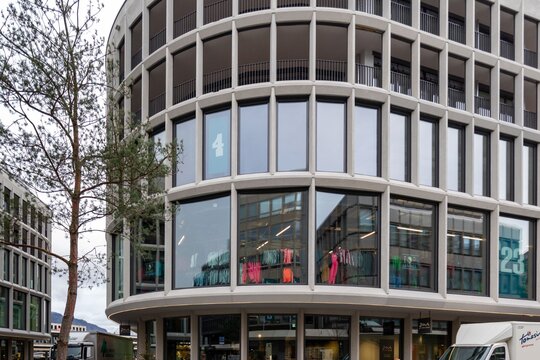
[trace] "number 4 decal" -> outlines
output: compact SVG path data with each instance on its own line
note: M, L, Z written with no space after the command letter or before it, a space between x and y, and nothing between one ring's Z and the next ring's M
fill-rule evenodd
M212 144L212 147L215 151L215 157L220 157L224 156L224 148L223 137L222 133L218 133L215 139Z

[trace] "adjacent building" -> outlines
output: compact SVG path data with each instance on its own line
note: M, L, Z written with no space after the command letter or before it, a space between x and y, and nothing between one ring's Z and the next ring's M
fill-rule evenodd
M460 323L508 320L540 320L538 169L539 37L540 3L532 0L126 0L108 37L119 69L112 82L130 87L130 95L114 98L119 113L125 114L126 135L131 124L147 122L154 142L175 143L181 148L172 175L164 180L166 204L177 204L174 214L161 220L142 219L132 224L109 220L108 250L111 260L107 313L110 318L137 331L139 353L161 359L307 359L312 360L435 359L452 343ZM135 247L122 234L142 228L153 230Z

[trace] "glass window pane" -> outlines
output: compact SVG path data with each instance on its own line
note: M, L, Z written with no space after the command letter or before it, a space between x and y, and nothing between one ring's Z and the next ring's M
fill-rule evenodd
M308 109L306 100L299 102L279 102L277 108L277 167L278 171L286 171L307 170L307 125Z
M272 284L307 283L307 191L288 193L252 194L238 194L239 213L238 218L239 265L238 272L239 284ZM271 203L271 214L266 210Z
M162 220L150 219L142 219L133 223L131 230L132 234L136 234L131 249L133 262L131 278L132 283L131 290L131 294L138 294L164 290L164 223Z
M409 137L410 121L408 116L395 113L390 113L389 136L389 175L390 179L405 181L409 181L409 160L410 154Z
M413 354L418 354L417 357L412 358L417 360L422 359L440 359L444 352L452 343L451 321L432 321L432 332L422 334L418 334L418 320L412 319L413 327L412 331L413 335Z
M304 319L305 337L305 359L337 360L350 359L350 317L346 316L324 315L305 315Z
M200 355L199 360L220 360L224 359L231 360L240 360L240 339L241 319L241 315L209 315L199 317L199 324L200 330L199 337Z
M223 285L229 285L230 269L230 196L187 203L181 203L177 205L175 221L175 234L174 241L175 251L174 288L181 288Z
M488 215L482 212L449 207L447 221L447 286L448 292L461 293L472 295L487 295L488 277L488 256L487 252L488 232Z
M146 352L150 357L151 359L155 359L157 342L156 344L157 326L156 320L149 320L145 322L145 342Z
M379 116L380 108L361 106L355 106L355 118L354 135L355 173L364 175L379 176L379 171Z
M241 106L239 110L239 174L263 172L268 172L268 104L257 104L259 105Z
M449 127L447 134L447 186L448 190L459 191L464 191L464 156L465 158L464 149L464 128Z
M419 182L421 185L432 186L437 186L437 175L438 165L437 160L438 134L437 123L426 120L420 120L419 125L418 148L419 146L418 170Z
M191 340L190 317L179 317L177 318L168 318L164 319L165 335L165 360L189 360L191 355Z
M9 289L5 287L0 287L0 327L5 328L7 328L9 319L8 320L9 310Z
M13 292L13 329L24 330L26 329L26 294L15 290Z
M40 298L35 296L31 296L30 309L30 331L34 331L39 332L41 331L41 300Z
M342 284L378 287L379 283L379 232L378 209L379 200L378 196L342 194L318 191L316 197L317 260L316 267L317 284Z
M177 186L195 182L196 160L196 122L194 118L189 120L180 122L175 125L175 129L176 143L178 147L176 166L176 184Z
M436 226L436 206L431 204L396 198L391 198L390 203L390 284L391 288L401 288L419 290L435 290L436 271L435 252Z
M226 176L230 176L230 109L205 114L204 119L205 143L204 160L204 178L209 179Z
M523 203L525 204L536 205L536 201L537 172L537 168L536 164L537 160L537 146L534 144L525 144L523 148L523 182L522 186L523 192Z
M317 170L322 171L345 172L345 103L317 102L317 134L316 138L317 150Z
M113 289L112 296L113 300L123 298L123 265L124 261L123 248L123 243L122 238L120 234L112 234L111 237L112 237L113 261L112 263L113 267L112 271L113 281L112 280Z
M296 360L296 350L297 346L296 339L297 319L296 315L278 315L271 314L267 315L248 315L248 335L249 339L248 350L248 360L273 359L283 359Z
M359 349L360 359L403 359L403 351L402 347L404 335L403 326L403 320L399 319L383 318L368 318L360 317L360 338Z
M473 157L474 179L473 190L475 195L489 196L489 159L490 161L489 152L489 134L479 133L474 133L474 152Z
M154 133L151 137L151 140L154 145L155 156L155 160L158 162L163 161L164 158L163 153L163 149L166 144L166 134L164 129ZM149 185L148 183L150 193L155 193L164 190L165 186L165 177L155 177L151 179L149 179Z
M514 155L513 146L513 141L508 139L500 139L499 142L499 200L513 200L513 174L514 168L513 159Z
M527 299L534 299L534 290L533 283L535 267L535 245L534 241L535 233L535 228L533 222L528 220L501 216L499 219L499 295L506 298Z

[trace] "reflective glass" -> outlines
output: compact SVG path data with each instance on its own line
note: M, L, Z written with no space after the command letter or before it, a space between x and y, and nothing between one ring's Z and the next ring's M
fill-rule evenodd
M419 290L435 290L435 272L436 268L435 257L436 222L436 206L431 204L396 198L391 198L390 203L390 284L391 288L399 288Z
M8 327L9 303L9 289L5 287L0 287L0 327L4 328Z
M523 147L523 175L522 179L523 203L525 204L536 205L536 201L537 172L537 146L534 144L525 144Z
M368 318L360 317L360 323L359 336L360 340L359 345L359 359L379 359L383 360L388 359L403 359L403 322L401 319L379 318Z
M464 191L464 159L465 155L464 152L464 128L449 127L447 133L447 186L448 190L459 191Z
M317 135L316 137L317 151L316 157L317 161L317 171L345 172L345 103L317 102Z
M474 133L474 150L473 159L474 167L473 165L474 177L474 194L477 195L489 196L489 156L489 134L481 133Z
M209 315L199 317L199 360L240 360L240 343L241 315Z
M343 360L350 359L350 317L346 316L328 315L305 315L304 319L305 337L305 347L304 351L305 359L314 360L320 359L323 360Z
M132 283L131 290L132 294L138 294L157 291L162 291L164 287L164 236L165 230L163 221L154 219L143 219L133 224L131 231L137 235L132 242L132 257L134 265L132 268Z
M175 131L176 143L178 148L177 152L176 171L176 184L177 186L195 182L196 160L196 123L195 119L191 119L180 122L175 125Z
M113 277L112 282L113 286L112 297L112 301L123 297L123 265L124 261L123 248L123 243L122 238L120 234L112 234L112 246L113 250L112 275Z
M534 241L535 233L535 228L533 222L528 220L501 216L499 219L499 295L506 298L527 299L534 299L534 283L533 283L535 267L535 245Z
M375 107L361 106L356 106L355 110L354 141L355 173L364 175L377 176L379 175L379 116L380 109Z
M157 324L156 320L149 320L145 322L145 347L146 353L151 359L155 359L157 343L156 341L157 329Z
M410 120L408 116L395 113L390 113L389 130L389 175L390 179L405 181L409 181L409 171L410 149L409 141L410 137Z
M223 285L229 285L230 269L230 196L178 204L176 208L174 242L175 252L174 265L174 288L181 288Z
M39 332L41 331L41 299L38 297L34 296L30 296L30 331L34 331Z
M277 111L277 167L278 171L288 171L307 170L307 135L308 123L307 119L308 115L307 101L301 101L299 102L278 102Z
M248 315L248 338L249 336L248 360L273 359L282 359L295 360L297 344L296 339L297 315L280 315L268 314L266 315Z
M26 330L26 295L25 293L13 290L13 305L12 309L13 313L13 328L20 330Z
M268 172L268 104L256 104L258 105L241 106L239 110L239 173L243 174L263 172Z
M499 200L513 200L513 160L514 155L513 146L513 141L508 139L500 139L499 142Z
M166 143L166 134L164 128L162 131L156 132L151 136L151 140L154 145L155 157L155 161L159 162L163 161L164 157L163 153L163 149ZM165 187L165 177L155 177L149 180L149 192L152 193L163 191Z
M316 197L316 254L317 284L344 284L376 287L379 283L379 229L378 210L379 200L378 196L343 194L318 191Z
M238 284L277 284L307 283L307 191L299 192L259 194L238 194L238 238L239 246L238 253L239 259Z
M230 109L205 114L204 119L205 144L204 153L204 178L209 179L226 176L230 176Z
M415 319L412 321L413 325L412 331L413 337L412 360L439 359L452 343L451 321L438 321L432 320L432 331L429 333L418 334L418 320Z
M165 360L190 360L191 352L191 340L190 317L179 317L177 318L164 318L165 336Z
M432 186L437 186L437 176L438 164L437 160L438 134L438 130L437 123L429 120L422 120L419 122L418 151L418 180L421 185Z
M488 241L488 217L486 213L472 210L449 207L447 219L447 286L448 292L468 294L469 295L487 295L488 263L487 245Z

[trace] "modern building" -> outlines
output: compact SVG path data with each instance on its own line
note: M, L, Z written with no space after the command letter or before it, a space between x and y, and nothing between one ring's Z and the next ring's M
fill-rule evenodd
M0 250L0 359L17 359L26 360L33 359L33 341L42 341L50 339L49 317L51 296L50 281L51 275L49 255L37 248L50 249L51 239L50 210L23 186L3 173L0 173L0 190L2 194L0 198L0 239L2 243ZM15 245L5 245L11 242Z
M125 127L141 121L148 124L155 142L176 142L181 149L172 174L164 180L166 203L178 205L170 221L141 220L135 225L110 220L109 252L112 256L107 313L111 319L138 331L140 354L152 354L158 359L307 359L311 360L436 359L453 340L461 323L510 320L540 320L538 169L538 115L540 71L538 65L540 2L530 0L126 0L108 37L120 67L113 84L127 84L131 95L114 99L120 114L125 112ZM122 236L124 229L154 229L135 247Z

